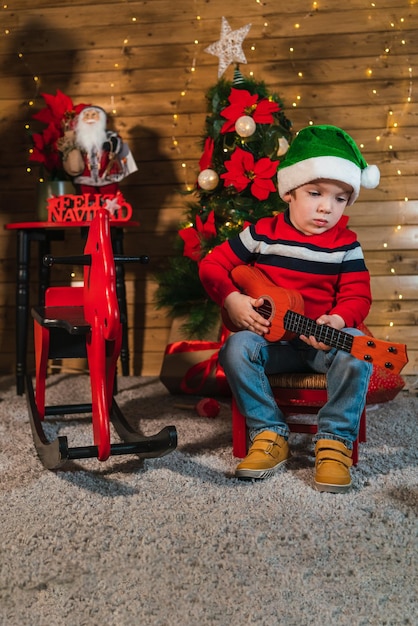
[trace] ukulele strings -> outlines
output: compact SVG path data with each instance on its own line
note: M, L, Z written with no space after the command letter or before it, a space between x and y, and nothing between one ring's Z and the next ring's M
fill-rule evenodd
M321 325L310 319L292 311L287 311L284 317L285 325L285 329L300 335L308 336L313 335L317 340L347 352L351 352L353 341L353 337L347 333L342 332L327 325Z
M271 303L265 300L263 304L259 307L255 308L256 311L265 319L269 319L272 313L272 307Z

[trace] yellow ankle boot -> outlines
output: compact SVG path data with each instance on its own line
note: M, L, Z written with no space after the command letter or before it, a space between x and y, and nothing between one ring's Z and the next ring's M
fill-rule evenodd
M322 439L316 443L315 450L316 459L315 466L315 485L318 490L334 493L342 493L348 491L351 486L350 468L352 464L352 450L348 449L342 442L334 440Z
M255 437L247 455L237 467L235 472L235 476L242 479L259 479L268 477L277 469L291 457L287 440L283 437L272 431L263 431Z

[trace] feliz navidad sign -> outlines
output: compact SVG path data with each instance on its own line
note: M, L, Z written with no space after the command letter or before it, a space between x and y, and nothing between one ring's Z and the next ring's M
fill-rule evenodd
M110 212L112 221L129 221L132 216L132 207L124 198L119 191L116 195L107 195L95 194L93 202L90 194L75 195L69 194L55 196L48 198L47 202L48 222L80 222L93 220L97 211L102 208L106 208Z

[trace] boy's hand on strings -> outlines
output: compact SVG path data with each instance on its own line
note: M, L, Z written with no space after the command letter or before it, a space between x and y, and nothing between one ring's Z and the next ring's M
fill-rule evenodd
M249 330L259 335L265 335L268 331L270 326L270 322L257 313L256 309L261 306L264 302L263 298L255 299L239 292L232 292L225 298L224 307L233 325L242 330Z
M321 315L316 321L317 324L321 325L325 324L333 328L340 330L345 327L345 321L339 315L335 314L333 315ZM314 336L307 337L301 334L300 339L307 344L319 350L328 351L332 348L321 342L317 341Z

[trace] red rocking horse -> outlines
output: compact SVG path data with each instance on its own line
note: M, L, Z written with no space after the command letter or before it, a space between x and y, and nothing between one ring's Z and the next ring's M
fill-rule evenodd
M148 256L136 257L114 256L112 248L109 211L100 208L91 223L83 255L72 257L45 257L44 262L49 265L59 263L84 265L84 287L50 287L45 294L45 306L33 307L36 374L36 385L34 390L31 377L27 378L27 399L33 438L38 455L46 468L54 470L70 460L95 457L100 461L106 461L110 455L133 454L143 458L162 456L174 450L177 444L177 434L174 426L168 426L155 435L146 437L134 431L125 419L114 397L116 367L121 348L122 327L117 299L115 263L136 262L148 263ZM48 360L55 358L70 358L87 356L90 376L91 402L80 404L45 406L47 371ZM48 441L43 428L44 418L49 415L88 413L92 413L93 445L78 447L69 447L67 437L59 436L53 441ZM110 443L110 421L123 442Z

